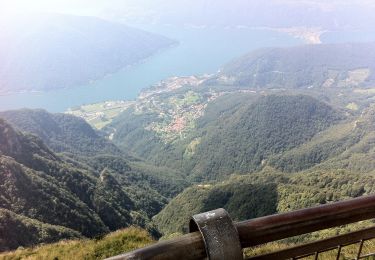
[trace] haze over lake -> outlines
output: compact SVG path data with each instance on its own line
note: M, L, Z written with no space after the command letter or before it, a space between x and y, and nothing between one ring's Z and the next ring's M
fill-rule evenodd
M62 112L71 107L108 100L128 100L136 98L141 90L157 83L161 80L174 76L181 76L196 75L208 73L214 73L224 64L232 59L250 51L261 47L290 46L301 44L301 40L296 39L284 33L268 30L262 30L246 28L211 28L187 26L183 28L170 26L158 26L152 27L148 26L143 29L163 35L179 41L179 45L163 51L140 63L124 69L112 75L108 75L102 79L83 86L46 92L24 93L0 96L0 110L16 109L25 107L32 108L42 108L54 112Z

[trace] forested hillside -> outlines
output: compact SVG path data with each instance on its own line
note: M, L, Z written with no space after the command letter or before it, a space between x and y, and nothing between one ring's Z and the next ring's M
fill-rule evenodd
M112 125L117 130L114 136L114 141L123 147L159 165L181 169L190 177L196 181L222 178L235 172L246 173L259 170L267 161L270 156L289 150L309 140L317 133L325 129L344 117L340 113L328 105L309 96L273 95L265 96L248 93L242 95L228 94L213 101L209 104L202 115L193 122L193 126L185 125L186 129L183 138L178 137L171 141L167 139L156 130L150 129L154 123L165 124L156 113L144 113L140 114L128 112L120 116ZM178 131L173 134L182 136Z
M269 162L272 166L285 172L294 172L310 168L316 166L319 168L344 168L354 173L362 172L367 173L374 171L375 165L373 162L374 154L374 130L375 110L374 106L370 106L362 111L361 115L350 120L333 126L315 137L310 141L305 143L299 147L291 150L278 156L273 157Z
M375 176L371 174L352 173L343 169L330 169L309 171L288 175L277 171L271 168L267 168L260 172L244 176L234 175L225 182L196 185L187 189L173 200L153 219L158 229L165 235L187 232L190 217L194 214L224 207L235 221L239 221L267 215L295 210L373 193L375 189Z
M146 228L156 236L158 232L148 224L149 218L157 213L167 203L168 198L182 189L184 182L177 179L170 180L167 176L172 172L164 173L165 169L155 168L149 172L146 165L140 162L127 162L120 157L102 155L78 162L58 155L47 147L38 137L17 131L5 121L1 120L0 125L0 184L0 208L4 211L1 215L1 222L5 224L1 239L2 243L2 250L16 248L20 246L29 246L37 243L57 241L62 238L79 237L92 237L133 225L138 225ZM11 240L8 231L18 229L23 232L13 233ZM22 239L18 234L30 234ZM88 125L90 132L94 132Z
M209 119L203 116L202 121L198 121L198 128L202 122L209 122L199 130L199 134L194 138L200 138L200 142L193 153L191 153L189 160L193 168L186 169L199 179L217 179L230 173L247 173L259 170L265 164L271 155L282 153L305 142L321 131L340 119L340 115L329 106L307 96L271 96L261 97L253 103L241 102L236 110L229 113L219 114Z

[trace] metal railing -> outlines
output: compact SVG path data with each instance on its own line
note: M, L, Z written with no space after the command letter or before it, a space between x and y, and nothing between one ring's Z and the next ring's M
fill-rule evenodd
M280 214L272 215L234 223L230 219L225 210L221 209L196 215L192 219L190 223L190 233L174 239L160 242L135 251L111 258L111 260L148 259L171 259L186 260L209 259L213 260L220 259L243 259L242 249L252 247L287 238L369 219L375 218L375 195L371 195L348 200ZM317 260L321 253L331 250L337 250L336 259L340 259L341 249L347 246L358 243L358 250L354 259L360 259L367 258L373 254L362 254L363 244L368 240L375 238L375 226L369 228L330 238L266 254L245 258L250 260L279 259L300 259L311 255Z
M326 252L331 251L336 251L334 259L340 259L342 249L346 247L351 245L358 244L358 247L356 251L356 255L354 259L362 259L367 258L371 256L375 256L375 252L366 254L362 254L362 251L364 243L369 240L375 238L375 227L365 229L338 236L333 237L315 242L309 243L299 246L294 247L287 249L266 254L257 256L249 257L245 259L252 260L257 260L280 259L302 259L310 256L314 256L314 259L318 259L319 255Z

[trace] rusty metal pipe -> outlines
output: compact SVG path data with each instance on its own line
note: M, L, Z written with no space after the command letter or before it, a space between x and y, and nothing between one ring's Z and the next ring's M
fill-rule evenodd
M321 230L328 228L356 222L372 218L375 218L375 195L371 195L325 205L285 213L262 217L237 223L235 225L239 235L242 248L250 247L285 238ZM117 257L111 258L111 260L130 259L177 259L181 260L204 259L207 257L204 244L200 233L195 232L175 239L170 240L157 243L148 247L131 252Z

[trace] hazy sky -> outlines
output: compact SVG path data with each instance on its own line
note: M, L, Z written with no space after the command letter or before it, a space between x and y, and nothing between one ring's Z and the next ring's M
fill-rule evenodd
M0 14L3 15L16 12L52 12L82 15L95 16L127 23L148 23L152 22L171 23L191 23L200 25L214 23L222 25L227 24L231 25L235 24L260 25L279 26L302 25L311 26L323 24L330 28L336 24L355 23L360 24L373 19L375 8L375 1L371 0L254 0L0 0Z

